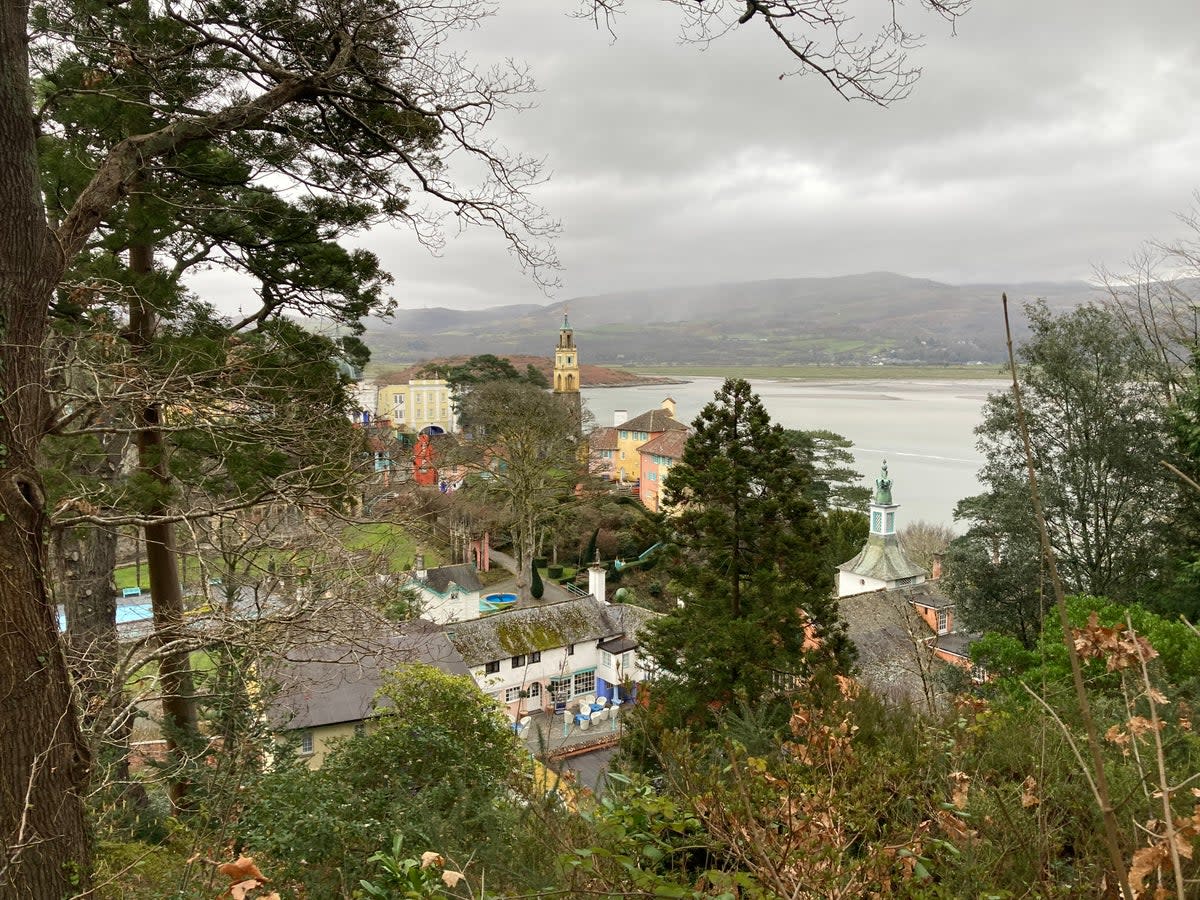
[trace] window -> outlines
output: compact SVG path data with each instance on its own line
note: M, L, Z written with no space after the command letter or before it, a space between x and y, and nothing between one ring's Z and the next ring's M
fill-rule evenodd
M567 656L571 656L575 654L575 644L568 644L567 651Z
M620 451L620 459L624 460L626 456L625 451L621 450L623 451Z
M611 654L606 651L601 651L601 662L603 666L610 668L613 666L613 658Z
M657 481L657 473L651 471L648 475L648 479L651 481Z
M360 736L364 734L366 730L366 722L360 721L354 724L354 733L356 736Z
M564 702L569 698L571 691L572 679L569 677L552 679L549 684L549 689L552 699L556 702Z
M500 661L499 660L486 663L485 668L485 674L497 674L500 670Z
M622 671L627 675L631 672L633 660L633 655L632 651L627 651L622 656L621 663Z
M540 682L533 682L528 689L529 698L537 698L541 696L542 686Z
M595 670L589 670L589 671L577 673L573 676L573 694L576 695L595 692Z
M895 513L891 512L888 512L886 517L887 525L887 530L889 533L895 531Z
M520 697L521 688L517 687L510 687L505 692L505 702L510 703L518 701Z
M522 667L526 664L526 657L524 654L513 656L511 660L511 667L515 669Z
M620 430L619 435L620 439L627 439L628 437L628 432L624 430Z
M300 734L299 747L299 752L303 755L310 755L314 753L314 734L310 731L305 731Z
M531 664L540 662L541 658L541 651L534 651L529 654L529 661Z
M872 525L871 530L878 533L882 530L882 514L878 511L874 511L872 514Z
M948 609L937 609L937 629L939 634L944 634L948 632L949 618L949 613Z

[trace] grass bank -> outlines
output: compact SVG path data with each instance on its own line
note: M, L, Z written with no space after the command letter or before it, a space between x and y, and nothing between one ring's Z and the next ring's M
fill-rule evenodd
M825 366L807 365L785 366L703 366L699 365L631 366L625 370L638 374L684 377L740 377L750 379L781 379L822 381L875 380L977 380L998 379L1004 377L998 365L980 365L934 366L903 365L863 366Z

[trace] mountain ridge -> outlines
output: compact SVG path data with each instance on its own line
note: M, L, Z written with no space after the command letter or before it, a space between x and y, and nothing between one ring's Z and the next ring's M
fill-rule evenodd
M492 352L503 355L545 354L551 350L564 312L568 314L584 359L600 364L802 364L998 362L1005 352L998 294L1005 290L1019 310L1022 301L1042 297L1052 309L1065 310L1099 298L1096 287L1083 281L956 285L883 271L824 277L777 278L637 289L579 296L545 304L511 304L480 310L419 309L398 311L391 321L371 325L366 336L377 360L386 364L412 363L428 357ZM1023 316L1017 316L1017 339L1024 334Z

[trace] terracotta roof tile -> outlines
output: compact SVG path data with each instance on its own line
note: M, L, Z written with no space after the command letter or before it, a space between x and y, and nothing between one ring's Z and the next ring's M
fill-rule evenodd
M661 408L656 408L643 413L617 427L621 430L641 431L653 434L670 430L686 431L687 426L674 418L665 410Z
M618 429L614 427L600 427L593 430L589 436L589 445L591 450L599 451L602 450L614 450L618 449Z
M688 431L671 430L663 433L638 447L638 453L647 453L677 459L682 459L685 446L690 435Z

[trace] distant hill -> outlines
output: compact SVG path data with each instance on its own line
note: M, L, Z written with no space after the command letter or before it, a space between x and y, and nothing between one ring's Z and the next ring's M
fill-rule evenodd
M552 351L563 311L568 309L583 359L592 363L645 364L765 364L905 362L931 363L998 362L1004 357L1004 342L999 293L1007 291L1018 312L1023 301L1042 298L1057 311L1098 299L1095 289L1085 282L954 285L884 272L827 278L793 278L632 291L581 297L545 305L513 305L473 311L431 309L399 311L391 321L372 325L366 336L378 363L410 363L432 357L486 352L544 357ZM1022 321L1017 321L1018 341L1025 331Z

